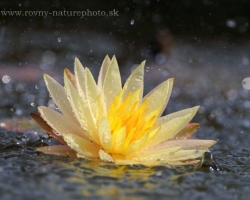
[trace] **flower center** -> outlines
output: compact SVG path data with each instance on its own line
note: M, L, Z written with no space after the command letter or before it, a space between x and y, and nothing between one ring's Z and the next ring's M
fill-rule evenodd
M158 125L156 120L159 114L158 110L152 113L148 113L149 108L147 105L148 99L144 100L142 104L138 101L139 97L140 91L136 91L136 92L128 94L124 100L122 100L122 92L117 95L111 105L110 109L109 109L107 118L109 122L112 136L113 147L112 150L113 153L120 153L129 146L129 145L138 140L148 133ZM119 147L115 146L116 141L115 141L119 134L123 134L122 139L123 137L123 141Z

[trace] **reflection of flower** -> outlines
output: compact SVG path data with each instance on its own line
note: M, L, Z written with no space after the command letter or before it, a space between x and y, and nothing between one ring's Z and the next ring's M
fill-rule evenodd
M90 159L100 159L106 161L114 162L118 164L133 164L158 165L162 164L169 165L173 165L191 163L195 163L209 147L216 142L212 140L202 140L188 139L198 127L198 124L188 124L198 110L198 106L160 117L165 108L170 96L174 79L169 79L158 86L143 98L142 97L143 92L144 62L134 70L122 88L121 79L118 65L115 56L111 61L107 55L103 62L100 72L97 85L88 68L83 68L78 59L75 60L75 76L65 69L64 76L65 87L64 88L48 75L44 76L47 87L53 99L61 112L60 113L47 107L41 106L38 108L41 115L34 116L35 120L52 136L64 145L59 146L41 147L36 150L46 153L64 155L75 155Z

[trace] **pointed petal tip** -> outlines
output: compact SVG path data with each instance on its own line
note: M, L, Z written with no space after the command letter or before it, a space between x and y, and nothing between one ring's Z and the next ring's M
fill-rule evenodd
M69 69L65 68L64 69L64 76L65 74L68 78L71 73Z
M49 78L52 78L47 74L43 74L43 79L44 77L45 83L46 83Z
M105 61L105 59L109 59L110 61L110 58L108 54L107 54L104 59Z
M174 78L170 78L168 79L172 84L174 82Z
M197 112L200 107L200 105L196 105L198 106L193 107L196 111Z

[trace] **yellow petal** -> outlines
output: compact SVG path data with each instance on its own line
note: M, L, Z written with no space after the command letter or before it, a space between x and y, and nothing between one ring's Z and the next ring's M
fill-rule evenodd
M127 80L124 85L123 90L123 100L125 100L125 99L129 93L133 93L137 91L138 89L140 92L139 98L140 100L142 99L143 91L144 72L145 61L143 61L132 73Z
M82 128L87 131L88 132L86 132L91 140L93 140L99 144L99 139L97 135L97 127L94 121L89 107L85 99L83 98L79 95L74 87L67 77L68 76L64 76L65 88L71 105Z
M208 150L181 150L177 152L172 155L168 158L170 163L174 163L174 161L182 161L195 159L203 156L203 154Z
M125 150L124 148L123 155L127 155L132 154L136 152L144 147L148 139L149 135L149 133L146 134L139 139L132 143L128 145L128 146Z
M98 109L98 114L97 121L101 120L102 118L107 116L106 104L105 102L103 93L102 92L98 95L97 99L98 107L97 111Z
M73 74L66 68L64 71L65 71L65 73L70 81L71 81L72 85L76 88L77 88L76 80Z
M161 112L159 113L159 117L165 109L170 97L173 85L173 78L172 78L165 81L159 85L146 95L143 99L143 102L145 99L149 99L148 100L147 106L151 109L147 112L151 112L159 108L161 108Z
M98 85L99 91L102 91L103 87L104 79L106 75L107 71L111 61L110 60L109 56L107 54L104 59L99 73L98 80Z
M183 149L181 150L206 150L216 143L216 141L212 140L203 140L193 139L190 139L186 140L168 140L156 145L149 148L149 150L158 150L166 148L170 148L174 147L179 146Z
M85 115L86 114L82 111L81 107L87 103L84 100L84 98L81 98L74 87L71 82L66 75L64 75L64 79L66 94L67 92L67 97L76 116L81 126L84 130L88 130L88 126L87 121Z
M190 123L186 125L187 126L182 129L182 130L177 133L173 139L186 139L190 137L199 127L200 125L197 123Z
M101 149L100 148L99 153L100 159L107 162L114 162L114 160L111 156Z
M77 58L75 58L74 69L76 81L77 88L79 93L82 98L85 98L85 93L86 95L85 88L85 70L81 63L80 62Z
M62 144L66 145L66 143L63 138L62 136L56 134L56 133L47 123L41 116L41 115L36 113L32 113L30 114L33 119L38 125L52 137Z
M77 157L76 152L68 146L66 145L56 145L54 146L47 146L39 147L35 150L38 152L41 152L47 154L56 155L60 156L75 157L73 158Z
M86 72L85 79L85 83L86 99L88 103L88 105L92 115L91 115L95 123L97 122L98 104L97 106L98 89L95 81L91 73L88 68L85 68L85 74Z
M112 146L112 138L110 129L109 124L109 123L105 117L99 122L98 127L98 132L100 140L101 145L105 150L105 151L109 152L111 150Z
M170 161L168 159L169 155L173 155L174 154L180 150L180 147L175 147L171 148L168 148L163 150L153 151L141 152L141 155L137 157L131 158L134 160L136 160L144 163L145 164L149 163L152 164L157 165L162 164L166 164Z
M83 157L88 158L98 157L98 154L100 147L95 143L85 139L73 134L66 134L68 135L63 135L64 139L71 148L76 151L79 157Z
M116 95L122 90L120 73L116 58L114 55L109 66L107 70L106 75L104 79L103 86L103 90L106 102L107 110L109 110L111 104Z
M190 108L175 112L161 117L157 120L159 124L163 124L167 122L168 121L169 121L174 118L179 118L186 115L193 114L191 115L192 117L193 118L199 108L199 106L195 106L195 107Z
M76 119L73 112L71 107L67 98L67 96L63 87L56 81L51 77L50 76L45 74L44 77L45 82L49 92L53 99L55 103L63 114L68 117L74 120Z
M176 115L172 118L170 118L167 116L165 117L169 119L168 120L164 120L160 121L165 123L161 124L161 128L160 130L150 142L146 145L147 147L155 145L172 138L173 137L182 129L188 124L193 117L197 111L199 107L197 106L192 108L184 110L184 112L179 111L182 114Z
M119 153L121 148L122 150L124 142L126 139L126 126L122 127L119 131L115 132L112 136L112 149L113 151L118 153L118 151Z
M87 138L85 131L73 121L69 118L67 116L63 115L56 111L47 107L43 106L39 106L38 109L41 114L42 117L48 124L50 126L58 133L62 135L73 134L77 135L80 137L88 139Z

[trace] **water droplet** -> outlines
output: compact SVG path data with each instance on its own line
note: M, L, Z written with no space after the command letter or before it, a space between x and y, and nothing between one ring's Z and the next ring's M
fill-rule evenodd
M4 75L2 78L2 82L6 84L10 82L11 79L10 78L8 75Z
M130 22L131 25L134 25L134 22L136 21L132 20Z
M36 105L33 101L31 104L32 107L35 107Z
M38 89L39 89L39 85L35 85L35 88Z
M0 127L5 127L7 125L4 123L0 123Z
M146 72L149 72L149 69L151 68L147 67L146 68Z
M54 130L53 129L53 133L58 136L63 136L61 134Z
M243 79L242 84L243 88L247 90L250 90L250 77L245 77L247 78Z
M160 66L158 70L161 71L162 69Z
M58 40L59 43L63 40L59 37Z
M230 28L235 28L236 26L237 25L235 20L230 19L226 21L226 25Z
M21 137L22 141L27 141L29 138L25 135L24 135Z

